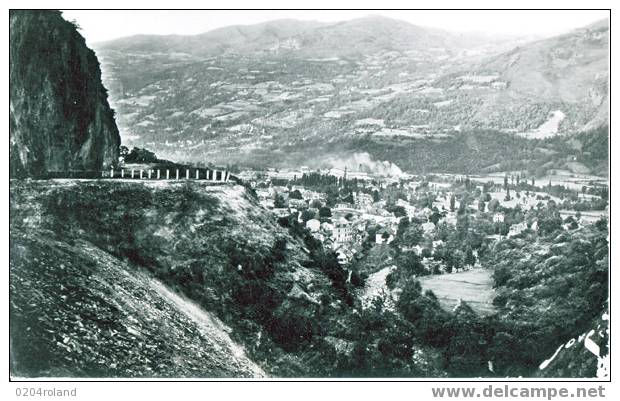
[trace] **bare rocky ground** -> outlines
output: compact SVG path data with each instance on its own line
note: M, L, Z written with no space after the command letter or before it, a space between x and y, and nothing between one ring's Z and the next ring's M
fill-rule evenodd
M182 297L146 272L112 256L87 241L65 242L55 238L55 234L47 231L18 231L12 233L10 270L11 306L11 353L14 376L57 376L188 377L265 377L263 370L247 357L242 347L230 339L227 327L214 316Z

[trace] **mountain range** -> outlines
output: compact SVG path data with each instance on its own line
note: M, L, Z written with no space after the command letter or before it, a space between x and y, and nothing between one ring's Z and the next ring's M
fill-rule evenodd
M401 51L414 50L422 48L445 48L457 52L462 49L525 39L507 36L495 37L478 33L457 34L438 29L416 26L409 23L380 16L368 16L363 18L333 23L287 19L280 19L252 25L234 25L216 29L197 35L137 35L95 44L97 48L119 50L126 52L159 52L168 53L183 52L199 57L207 57L236 54L261 53L265 54L284 53L308 56L341 56L347 54L365 54L388 50Z
M249 26L231 26L192 36L133 36L95 45L124 143L154 150L157 154L173 160L291 166L302 164L320 166L333 157L346 158L362 152L400 164L407 171L435 170L468 172L505 167L491 154L487 163L451 163L465 141L476 158L481 141L508 158L509 165L518 168L552 164L553 169L568 168L564 160L584 158L577 146L567 153L549 142L573 143L574 135L589 131L606 132L608 116L609 51L609 20L604 20L556 37L539 39L454 33L375 16L336 23L280 20ZM562 156L548 158L550 152Z

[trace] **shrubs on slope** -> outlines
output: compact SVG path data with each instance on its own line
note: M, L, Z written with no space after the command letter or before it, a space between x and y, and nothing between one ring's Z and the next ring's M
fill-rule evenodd
M533 234L526 240L520 239L503 241L490 254L490 263L495 266L495 278L498 294L494 302L499 311L499 324L495 337L495 346L493 352L498 360L509 373L520 374L526 369L532 370L555 350L557 345L582 334L587 329L590 322L602 313L608 294L608 255L607 224L604 219L595 224L576 230L569 234L560 230L536 238Z

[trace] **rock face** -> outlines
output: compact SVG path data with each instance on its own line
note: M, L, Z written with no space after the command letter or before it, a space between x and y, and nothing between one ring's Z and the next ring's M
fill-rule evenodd
M113 111L107 102L107 92L101 82L101 71L95 53L87 47L84 39L73 24L64 20L59 11L10 11L10 163L11 177L43 177L52 172L81 171L97 171L117 162L120 138Z
M540 364L536 377L597 377L600 379L609 378L610 365L609 354L610 345L609 338L609 330L610 328L608 307L607 306L601 316L593 320L590 326L590 330L570 340L564 344L560 344L555 353Z

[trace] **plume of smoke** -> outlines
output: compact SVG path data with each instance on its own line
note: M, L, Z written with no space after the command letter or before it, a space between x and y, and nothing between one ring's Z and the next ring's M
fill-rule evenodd
M388 161L376 161L366 152L360 152L340 158L334 157L329 157L325 159L323 164L331 168L345 169L345 167L350 171L358 171L390 177L400 177L403 173L401 169L395 164Z

